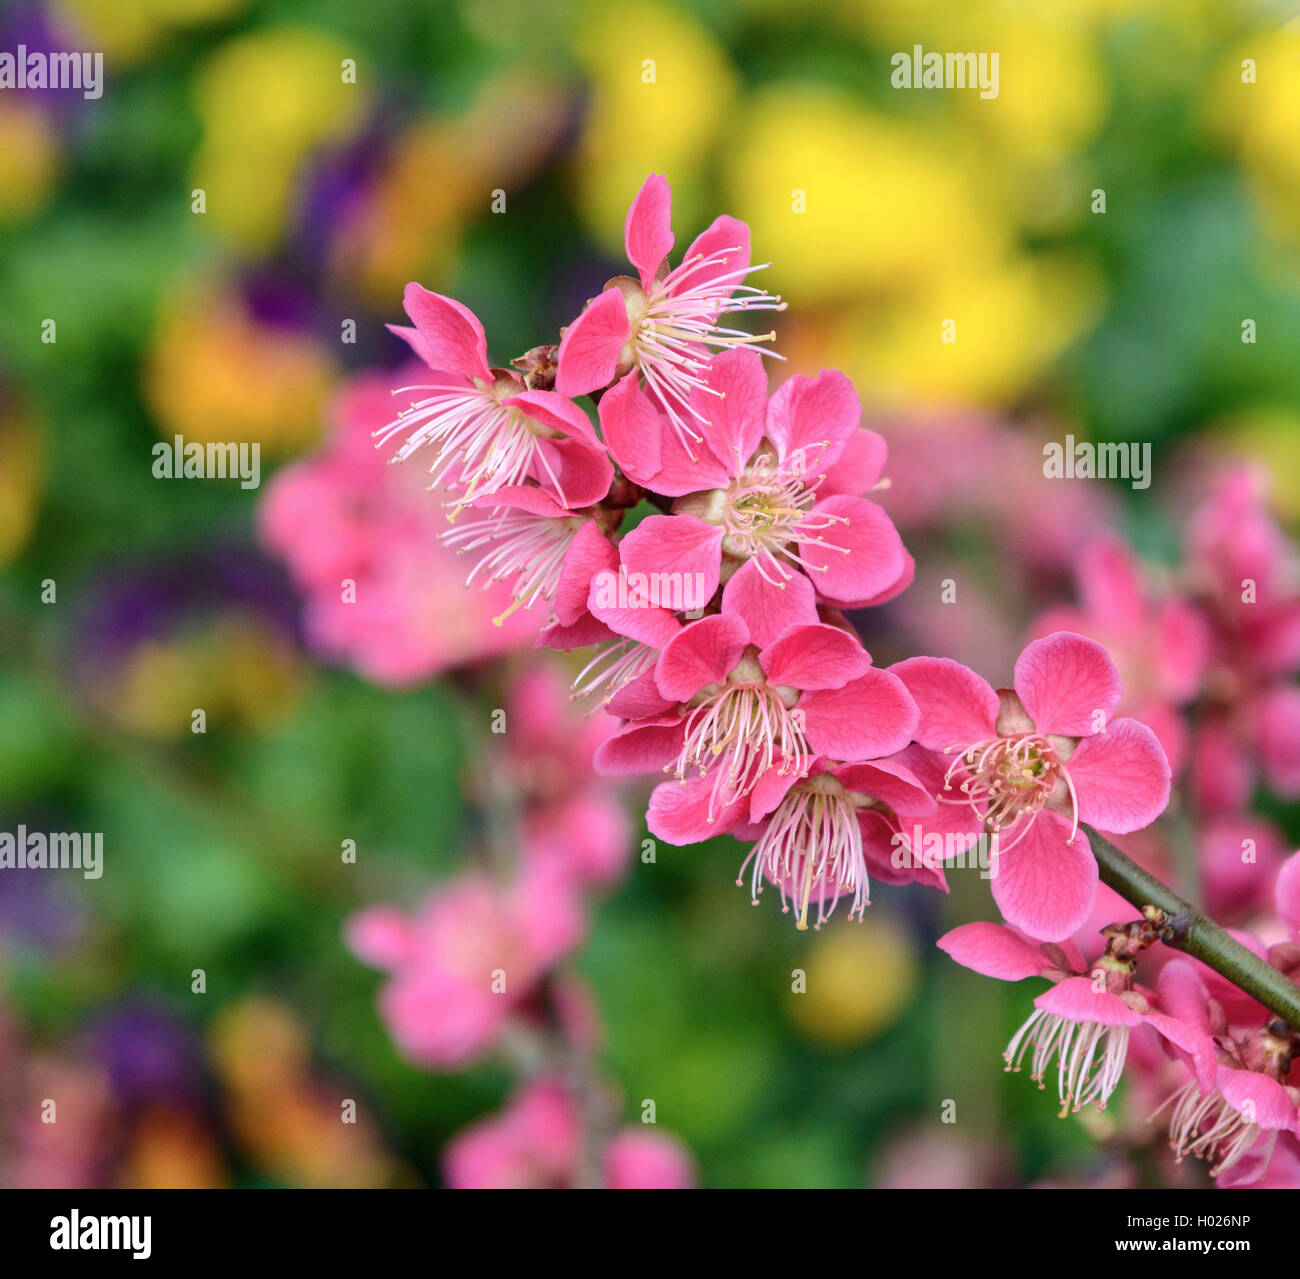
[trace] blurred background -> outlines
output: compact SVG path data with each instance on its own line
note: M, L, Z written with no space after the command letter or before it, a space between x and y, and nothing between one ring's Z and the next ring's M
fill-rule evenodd
M764 283L785 297L774 376L842 367L892 450L886 504L920 566L913 589L858 622L878 665L925 650L973 663L998 684L1042 610L1075 601L1074 558L1087 530L1123 532L1158 576L1173 565L1204 468L1245 456L1272 478L1273 515L1286 527L1300 520L1300 33L1289 6L1202 0L744 0L395 0L373 7L342 0L3 0L0 48L103 50L104 95L0 90L0 829L103 832L104 876L0 871L0 1177L9 1185L438 1185L447 1141L503 1104L512 1075L497 1059L435 1074L396 1051L374 1002L379 979L344 947L344 920L373 902L410 903L459 872L492 835L495 786L524 786L487 728L518 672L557 656L531 654L538 617L492 628L493 607L436 548L418 472L402 481L349 447L406 354L387 332L408 279L463 300L483 319L497 365L556 334L622 262L622 217L647 172L672 182L678 248L722 211L749 221ZM630 787L604 819L630 859L591 907L573 968L602 1024L595 1055L634 1117L643 1097L690 1150L702 1184L724 1186L1004 1185L1106 1180L1106 1119L1058 1121L1052 1100L1001 1069L1001 1047L1027 1011L1027 995L956 969L932 944L948 925L996 914L977 875L953 876L953 893L879 887L865 922L804 935L734 885L742 850L728 839L639 861L644 793ZM1152 487L1042 481L1042 441L1065 438L1150 442ZM999 96L890 88L890 55L913 47L999 51ZM152 445L174 438L259 443L262 486L155 479ZM371 585L369 612L345 614L312 556L345 532L350 575ZM1300 840L1300 809L1269 806L1285 847ZM959 582L958 608L937 607L944 580ZM358 1123L339 1124L340 1097L356 1100Z

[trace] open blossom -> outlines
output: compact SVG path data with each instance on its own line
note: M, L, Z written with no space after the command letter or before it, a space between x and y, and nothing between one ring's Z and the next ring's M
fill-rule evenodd
M942 869L931 861L911 858L913 838L935 814L937 806L924 782L904 762L906 751L892 758L839 764L819 757L802 776L774 773L757 789L749 807L749 822L732 829L739 838L754 838L753 847L742 865L738 886L749 871L751 899L757 905L765 881L778 887L784 912L794 908L797 929L808 928L810 907L818 908L813 926L818 928L832 915L840 898L851 896L848 917L861 919L870 900L870 876L890 883L921 882L946 889ZM666 783L652 797L650 822L656 833L674 829L682 803Z
M748 601L685 626L668 642L654 669L622 688L607 705L610 712L628 721L597 753L596 766L607 774L672 770L680 780L694 774L709 784L689 791L703 806L697 817L708 826L750 794L768 775L799 776L819 754L839 759L864 759L890 754L909 743L917 712L899 679L876 669L854 635L815 620L815 611L770 639L766 614L746 606Z
M412 915L391 907L368 907L347 922L348 947L362 960L389 973L378 1000L390 1033L403 1054L414 1063L438 1070L458 1070L490 1050L510 1018L521 1014L542 975L578 943L586 923L572 878L548 866L524 870L514 882L503 886L481 874L468 874L433 893Z
M670 270L666 261L675 241L671 226L671 189L661 174L648 176L630 206L625 225L626 252L639 277L615 277L564 332L557 356L556 390L572 397L598 390L624 375L641 381L667 414L679 443L690 454L710 413L697 404L693 393L706 385L703 375L715 350L772 339L773 333L756 336L719 324L730 313L784 309L780 299L743 282L752 271L748 227L731 217L720 217L690 245L680 266Z
M1282 1183L1295 1174L1296 1138L1300 1136L1300 1088L1289 1082L1300 1043L1295 1031L1220 975L1192 960L1179 957L1166 964L1158 977L1161 1002L1182 1021L1213 1037L1218 1050L1217 1066L1209 1081L1199 1076L1185 1082L1167 1098L1160 1112L1168 1106L1171 1143L1178 1156L1191 1155L1211 1161L1211 1173L1224 1185L1265 1184L1275 1153L1279 1158L1277 1175ZM1266 950L1251 935L1239 935L1240 941L1293 979L1300 974L1300 852L1289 857L1276 878L1275 911L1289 939Z
M402 684L424 679L444 669L481 661L526 644L536 628L520 616L504 618L504 625L493 627L493 618L509 612L510 595L495 582L481 595L464 592L464 573L454 554L438 544L437 533L447 525L429 494L408 469L389 467L371 437L391 414L390 375L364 374L352 379L339 398L332 431L320 450L285 468L271 479L258 512L260 540L285 563L304 600L304 627L313 650L344 662L380 684Z
M518 608L530 609L539 602L554 603L554 618L563 625L573 625L585 611L592 575L609 569L618 559L599 519L565 508L539 485L506 486L474 499L471 504L480 514L441 533L441 542L475 561L465 584L487 590L495 583L507 583L514 603L495 621L499 624Z
M395 458L404 460L427 446L434 450L431 485L459 490L457 509L482 495L532 479L550 490L561 505L575 509L598 502L608 491L613 469L585 413L569 399L552 391L531 389L520 373L488 366L486 335L476 316L460 303L411 283L405 289L404 306L415 327L390 326L434 372L434 380L404 388L418 397L377 435L381 444L398 435L403 439Z
M557 1189L574 1187L581 1172L583 1136L581 1118L573 1094L558 1080L543 1077L520 1087L500 1114L479 1122L453 1138L442 1157L447 1184L454 1189ZM609 1189L685 1189L695 1185L695 1170L690 1154L675 1137L628 1126L605 1138L593 1171Z
M1170 1044L1189 1064L1202 1085L1214 1080L1215 1048L1210 1034L1161 1010L1153 993L1135 984L1135 959L1125 928L1110 929L1111 943L1104 954L1090 967L1072 939L1056 944L1031 941L1005 925L977 922L954 928L936 943L958 963L984 975L1011 982L1041 976L1054 984L1034 1000L1034 1011L1011 1039L1004 1055L1008 1070L1019 1070L1028 1056L1032 1078L1042 1087L1044 1077L1054 1064L1062 1115L1092 1105L1103 1110L1119 1082L1127 1059L1132 1031L1145 1025Z
M619 553L628 575L686 574L699 583L698 595L710 597L720 583L738 578L772 616L774 627L789 623L813 596L842 608L863 607L893 597L910 582L915 566L882 507L860 495L878 483L887 452L882 438L859 425L862 408L845 375L825 370L816 380L797 375L783 383L769 401L761 361L750 351L718 355L709 372L709 388L720 396L702 432L694 459L688 458L656 421L657 410L630 380L619 384L601 399L601 423L609 448L631 477L675 498L672 515L650 515L623 539ZM652 476L638 470L647 441L660 439Z
M1006 921L1034 936L1056 942L1074 933L1092 910L1099 872L1080 822L1092 823L1106 832L1127 833L1147 825L1163 811L1169 797L1170 767L1152 730L1132 719L1109 719L1123 692L1115 666L1097 642L1061 631L1027 645L1015 664L1013 689L996 690L968 668L948 659L912 658L892 667L920 707L917 743L950 757L942 799L968 805L999 838L999 860L990 886Z
M1101 643L1116 663L1125 687L1120 709L1147 724L1158 737L1174 772L1178 771L1185 752L1186 730L1180 709L1197 694L1207 657L1210 634L1202 613L1187 600L1175 594L1152 600L1143 585L1140 565L1130 548L1118 537L1105 533L1083 547L1074 568L1081 605L1051 609L1032 627L1035 638L1063 630L1078 633Z

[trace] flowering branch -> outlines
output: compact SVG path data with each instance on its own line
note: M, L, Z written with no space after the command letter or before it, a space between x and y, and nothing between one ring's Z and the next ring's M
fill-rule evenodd
M1159 929L1164 944L1199 959L1294 1027L1300 1029L1300 987L1236 940L1228 932L1124 854L1091 827L1084 827L1099 865L1101 880L1146 914Z

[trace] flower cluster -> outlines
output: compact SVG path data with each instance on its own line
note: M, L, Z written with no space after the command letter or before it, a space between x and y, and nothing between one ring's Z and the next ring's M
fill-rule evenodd
M748 229L719 217L673 267L670 188L652 174L629 208L624 239L634 274L610 280L551 346L537 346L505 368L489 365L486 332L464 305L410 284L401 336L432 372L410 380L408 406L375 434L401 460L421 455L447 508L443 542L470 557L469 584L509 593L511 619L534 610L540 647L595 650L573 683L575 694L597 695L609 717L582 751L606 777L658 776L646 810L650 833L681 846L728 834L748 846L739 875L755 903L772 887L800 929L822 926L845 897L851 919L867 910L872 880L947 889L945 866L984 843L993 899L1006 922L958 926L938 944L962 964L988 976L1051 982L1006 1050L1008 1069L1055 1070L1062 1112L1107 1105L1128 1062L1166 1083L1171 1150L1207 1158L1225 1185L1296 1174L1295 1031L1202 963L1169 957L1174 925L1151 905L1139 917L1101 882L1095 838L1131 841L1166 810L1177 769L1191 761L1190 809L1206 818L1205 842L1232 838L1212 821L1242 810L1257 765L1286 794L1300 786L1293 673L1300 664L1300 604L1287 551L1247 479L1233 476L1192 519L1185 588L1149 599L1136 562L1119 539L1078 540L1081 606L1040 618L1003 688L949 658L919 656L876 667L849 614L891 601L912 583L916 565L875 493L886 485L887 443L863 423L854 386L834 369L768 386L762 335L731 327L741 312L781 310L781 301L752 285ZM563 736L539 731L514 742L515 768L550 787L512 881L467 875L414 917L371 911L354 922L352 946L392 975L381 999L396 1040L414 1060L445 1069L472 1059L546 1013L571 1043L582 1041L582 1003L555 973L582 928L574 880L609 882L610 812L565 776L583 766ZM457 1184L480 1184L486 1173L513 1184L621 1183L618 1137L583 1140L571 1075L535 1075L502 1117L463 1136L448 1157ZM1277 918L1291 940L1255 952L1288 976L1300 968L1300 854L1277 875ZM488 968L510 973L510 994L486 986ZM664 1150L639 1153L673 1182ZM533 722L563 718L553 704ZM1225 870L1224 892L1244 892Z

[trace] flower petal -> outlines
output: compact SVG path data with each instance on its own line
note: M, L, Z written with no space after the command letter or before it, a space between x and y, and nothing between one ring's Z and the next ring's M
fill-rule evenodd
M981 921L958 926L939 938L936 945L958 963L980 974L1002 980L1016 981L1040 975L1053 966L1042 951L1005 925Z
M557 364L555 388L560 395L571 396L585 394L609 385L614 379L623 347L630 337L631 329L623 294L617 287L603 290L564 331L556 358Z
M688 701L696 692L710 684L721 682L736 665L749 641L749 634L740 619L724 614L717 614L685 626L669 643L661 655L655 673L660 692L665 698L679 702Z
M827 471L838 459L859 425L861 406L853 385L842 372L824 369L815 380L800 374L792 376L780 385L768 404L766 434L776 447L781 461L802 460L802 473L815 474Z
M1000 700L991 686L975 672L951 659L918 656L888 668L902 680L918 706L920 717L915 736L918 743L929 750L942 752L951 747L965 747L987 740L994 735Z
M763 576L754 560L747 560L728 581L723 590L722 603L724 612L734 612L744 620L754 643L765 649L790 626L815 623L818 617L814 589L808 578L802 573L795 573L781 584L774 583Z
M628 259L638 270L643 288L649 289L661 264L673 247L674 237L671 228L671 187L662 175L650 173L633 199L625 221L625 245Z
M682 262L683 268L697 258L707 258L729 250L721 261L691 272L683 278L683 288L697 289L724 275L731 275L748 267L750 260L750 236L748 227L745 223L727 215L721 215L694 240L687 250Z
M1079 819L1110 833L1125 834L1149 825L1167 806L1170 790L1170 768L1155 733L1134 719L1122 718L1113 722L1104 732L1081 740L1066 765L1079 802Z
M1098 868L1084 832L1078 831L1070 843L1070 822L1054 813L1043 810L1034 817L1030 828L1009 851L999 854L991 881L992 894L1006 921L1042 941L1063 941L1079 929L1091 913L1098 883Z
M837 627L814 623L790 628L760 653L759 662L770 684L805 690L837 689L871 669L871 660L857 639Z
M714 801L714 779L708 775L691 777L684 781L663 782L652 791L647 814L647 826L652 834L673 844L682 845L699 842L730 830L742 822L746 814L748 798L739 798L716 813L711 821L709 814Z
M598 409L603 438L612 455L629 478L641 485L650 485L660 466L660 451L666 423L660 410L639 386L637 373L635 369L622 378L601 397Z
M917 708L901 680L887 671L872 669L841 688L808 692L801 696L797 707L804 713L806 739L816 752L833 759L849 761L868 760L900 751L911 739L917 720Z
M491 383L492 375L488 364L486 336L481 324L470 310L455 300L427 290L413 281L404 288L403 306L420 334L421 344L412 346L433 368Z
M1040 733L1085 737L1099 731L1098 713L1101 727L1108 723L1122 693L1121 680L1113 662L1099 643L1069 632L1058 632L1028 644L1016 662L1012 685Z
M811 516L835 516L838 522L818 531L816 538L799 541L800 555L810 569L810 575L819 595L843 607L858 607L888 591L905 575L907 568L906 554L900 537L890 517L879 505L866 499L841 495L829 497L815 506Z

